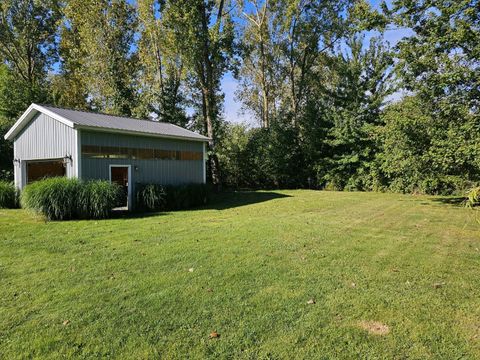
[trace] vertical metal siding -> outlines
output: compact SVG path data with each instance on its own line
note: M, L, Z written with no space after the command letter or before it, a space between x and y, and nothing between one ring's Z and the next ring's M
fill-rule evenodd
M41 160L62 158L67 154L72 155L72 164L67 167L67 176L76 176L75 164L77 157L76 130L42 113L40 113L33 117L29 124L15 137L15 156L23 162L33 160ZM25 174L18 175L23 178Z
M203 183L203 160L150 160L128 159L99 159L82 157L81 164L82 168L81 171L83 179L109 179L109 165L132 165L132 184L139 183L179 184L186 183ZM198 141L176 140L142 136L138 136L87 131L81 131L81 143L86 145L115 146L138 148L159 148L167 150L194 151L203 152L203 143Z
M26 126L16 138L16 156L23 160L47 159L62 158L67 154L76 155L75 130L64 124L44 114L40 113L33 118L28 126Z

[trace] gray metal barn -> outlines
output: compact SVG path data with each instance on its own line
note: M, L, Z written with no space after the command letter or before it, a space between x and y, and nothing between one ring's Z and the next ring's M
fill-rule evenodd
M20 189L30 182L49 176L58 176L77 177L81 179L103 179L117 182L127 189L130 207L135 183L151 183L175 185L185 183L206 183L206 152L205 148L208 138L172 124L53 107L44 105L32 104L13 126L4 137L14 142L14 164L15 184Z

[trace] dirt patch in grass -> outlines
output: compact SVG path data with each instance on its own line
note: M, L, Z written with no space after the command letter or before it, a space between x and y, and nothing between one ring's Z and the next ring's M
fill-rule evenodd
M360 325L358 326L369 333L369 334L381 336L387 335L390 331L390 330L389 326L380 322L376 321L360 321L358 325Z

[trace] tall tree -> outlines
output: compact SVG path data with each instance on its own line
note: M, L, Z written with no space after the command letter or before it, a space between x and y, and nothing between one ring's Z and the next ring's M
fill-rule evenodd
M412 29L414 35L399 42L397 48L398 61L396 69L403 86L417 96L416 104L422 106L422 114L434 120L428 123L430 167L435 170L435 182L450 177L457 177L467 180L480 181L480 165L478 161L480 154L480 0L438 1L419 1L395 0L390 13L396 25Z
M59 53L60 57L60 72L52 75L52 94L55 104L61 106L78 109L89 109L88 96L88 82L83 72L84 60L87 56L87 49L82 46L82 40L78 29L75 23L71 21L63 21L60 31Z
M199 91L201 113L206 134L211 139L209 143L209 166L213 184L220 184L218 159L215 152L216 130L219 126L221 105L221 96L219 92L221 78L228 68L231 55L233 40L233 26L230 15L231 11L229 0L179 0L170 3L167 19L168 25L174 31L176 43L181 47L180 52L187 71L191 77L191 84Z
M287 96L288 105L287 110L295 123L301 112L301 107L304 103L308 78L319 54L328 49L337 41L343 37L343 19L340 15L348 3L344 1L325 1L295 0L286 2L280 9L278 20L283 31L282 48L285 59L283 70L288 91Z
M57 44L55 38L57 34L57 22L59 18L59 10L58 1L54 0L39 1L31 0L5 0L0 3L0 61L7 65L10 74L15 82L14 86L19 90L21 88L22 97L16 100L23 103L14 108L5 108L5 103L2 104L2 111L10 117L14 117L32 102L44 102L48 99L47 74L53 64L57 59Z
M290 118L295 124L305 108L310 79L318 58L324 51L328 50L345 35L347 25L342 14L352 6L350 1L284 0L257 0L243 3L243 16L247 25L241 27L243 58L240 68L241 89L239 95L245 106L257 116L264 127L269 127L272 115Z
M414 35L400 41L398 45L398 73L407 89L416 92L428 102L435 105L435 110L449 117L449 111L453 111L461 105L479 113L480 105L480 0L461 0L455 1L443 0L435 1L423 0L419 1L395 0L391 13L394 22L397 26L411 28Z
M322 159L323 164L318 170L325 173L324 180L333 186L342 189L346 186L357 189L369 189L363 182L368 175L369 167L379 149L375 135L377 128L382 125L380 116L382 107L386 104L386 98L395 90L391 82L393 58L391 52L385 45L380 38L372 38L368 46L364 46L364 37L356 32L347 39L345 45L340 48L337 55L330 59L329 69L330 80L322 85L324 94L328 96L330 109L326 115L330 121L327 142L330 147L329 154Z
M87 99L93 108L115 114L132 115L135 104L135 92L136 54L133 49L136 24L136 14L134 6L124 0L101 0L97 1L69 0L64 10L65 15L64 24L64 34L68 34L74 40L64 43L63 62L66 70L73 69L82 77L86 88Z
M33 0L5 0L0 3L0 178L11 179L13 172L11 160L13 155L12 142L4 140L4 135L19 115L33 102L46 102L50 99L49 92L48 72L57 58L57 22L59 18L59 8L56 0L37 1Z
M279 47L276 37L278 33L274 21L274 15L279 1L273 0L252 0L251 2L241 1L241 15L245 20L245 25L241 27L242 38L240 47L242 60L238 74L240 82L240 88L237 95L243 103L244 108L252 112L260 121L262 127L268 128L270 124L270 119L275 116L278 96L281 88L279 69Z
M186 98L184 93L185 71L182 57L180 55L180 51L171 28L165 25L164 15L169 4L164 0L138 0L138 17L140 38L138 44L139 63L141 68L139 74L139 88L140 106L136 111L145 116L155 113L159 120L174 123L183 126L187 124L188 119L185 112Z

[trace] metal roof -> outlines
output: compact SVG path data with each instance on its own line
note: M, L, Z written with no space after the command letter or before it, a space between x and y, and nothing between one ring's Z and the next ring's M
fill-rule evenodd
M190 140L205 141L210 140L207 137L173 124L148 120L143 120L119 116L76 110L61 108L45 105L32 104L6 135L5 138L10 139L24 127L32 116L32 111L38 111L46 114L75 128L82 128L107 131L129 133L136 133L134 134L177 138L182 138Z

